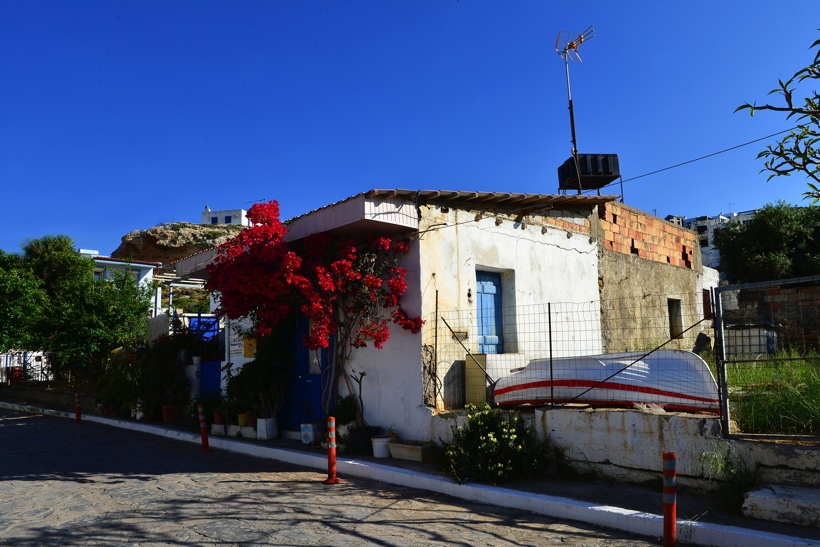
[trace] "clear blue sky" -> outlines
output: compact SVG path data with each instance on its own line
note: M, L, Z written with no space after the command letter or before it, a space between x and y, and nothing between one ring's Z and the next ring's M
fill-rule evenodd
M380 1L109 2L0 0L0 184L3 213L0 248L15 253L27 238L66 233L81 247L111 253L124 233L169 221L198 221L205 204L214 209L248 208L254 199L277 199L285 219L372 188L395 188L557 193L557 167L569 157L570 139L564 66L553 47L559 30L581 31L594 23L596 37L580 47L584 63L570 65L580 152L619 154L625 180L791 127L782 115L732 113L744 101L766 102L768 91L814 58L808 47L818 37L817 1L791 0L787 8L759 0L714 2L600 1L577 2L472 0ZM766 143L757 144L625 184L625 203L650 212L691 216L752 209L780 198L798 204L806 187L802 176L768 182L756 155Z

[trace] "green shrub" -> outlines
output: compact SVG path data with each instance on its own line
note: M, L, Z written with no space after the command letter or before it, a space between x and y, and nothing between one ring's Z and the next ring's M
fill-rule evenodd
M520 414L511 411L506 418L501 409L492 409L486 403L479 406L467 405L468 424L464 427L453 427L453 442L443 444L439 460L445 471L459 484L470 482L505 483L520 479L538 477L544 474L551 463L557 463L561 458L561 454L546 443L537 440L532 429L527 426Z
M749 462L743 457L735 446L726 442L714 442L712 451L706 452L701 455L701 461L704 477L710 480L720 481L720 497L726 508L735 513L741 513L745 494L760 484L760 468L759 464Z

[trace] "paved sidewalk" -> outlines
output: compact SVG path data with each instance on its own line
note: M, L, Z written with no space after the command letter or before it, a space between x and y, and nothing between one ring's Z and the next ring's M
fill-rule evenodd
M430 474L429 466L395 460L378 460L371 458L357 458L357 460L340 459L340 475L344 477L357 476L375 478L391 483L424 488L472 500L607 526L653 536L660 535L661 518L654 514L658 496L652 490L636 486L611 483L586 483L559 481L539 481L527 486L530 492L478 485L457 486L448 479ZM760 526L762 531L679 520L679 535L701 545L725 545L764 546L820 545L820 541L801 540L802 535L818 537L819 529L782 525L744 519L734 519ZM325 456L313 450L303 450L300 445L291 444L287 441L269 441L258 443L221 438L212 439L212 444L222 449L298 463L320 469L326 466ZM198 442L198 435L159 426L120 421L119 426L149 430L156 434ZM716 500L707 497L679 496L679 518L699 514L704 504L715 505ZM117 421L99 417L86 418L109 424ZM19 403L15 405L0 401L0 406L20 408ZM583 502L557 497L570 494ZM618 505L631 509L622 509L608 505ZM622 506L618 501L630 502ZM779 532L773 534L764 530Z
M301 545L378 546L447 545L648 547L659 543L630 534L503 508L472 503L440 494L355 477L332 487L321 482L327 475L292 465L222 451L202 456L192 444L88 422L80 427L65 419L0 409L0 456L0 544L17 546L112 545Z

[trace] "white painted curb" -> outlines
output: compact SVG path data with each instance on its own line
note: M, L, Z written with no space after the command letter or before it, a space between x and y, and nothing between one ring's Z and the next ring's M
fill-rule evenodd
M459 485L449 478L368 462L339 458L336 463L339 476L352 476L373 479L393 484L429 490L476 502L528 511L533 513L583 522L653 537L662 537L663 516L564 498L517 491L499 487L475 484ZM678 521L678 537L679 541L702 545L737 547L789 547L820 546L818 541L734 527L690 521ZM209 447L325 470L327 469L327 457L283 448L274 448L223 437L209 437ZM83 415L83 420L166 437L187 442L200 443L202 438L197 434L167 429L161 426L92 415ZM0 402L0 408L75 419L73 413L51 410L28 405Z

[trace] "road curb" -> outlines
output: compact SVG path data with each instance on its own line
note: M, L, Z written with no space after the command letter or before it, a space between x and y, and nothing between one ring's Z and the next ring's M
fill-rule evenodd
M367 478L398 485L424 489L486 504L523 510L542 515L578 521L652 537L662 537L663 516L553 496L522 492L499 487L474 484L459 485L448 478L374 463L342 458L337 458L337 475ZM789 547L820 546L817 541L728 526L679 520L677 535L679 541L702 545L749 547ZM323 470L327 470L327 457L284 448L269 447L224 437L210 437L210 447ZM201 443L200 435L166 428L162 426L91 415L83 415L83 420L194 443ZM0 408L73 419L73 413L0 401Z

